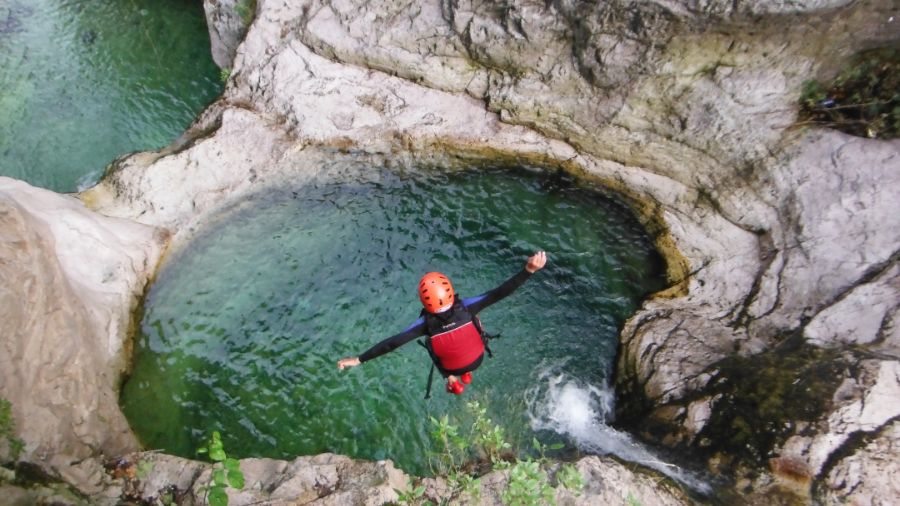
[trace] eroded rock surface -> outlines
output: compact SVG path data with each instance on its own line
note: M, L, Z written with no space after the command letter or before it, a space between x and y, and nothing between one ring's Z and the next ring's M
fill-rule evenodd
M167 240L166 232L127 220L105 217L86 209L78 199L33 187L19 181L0 177L0 312L0 397L10 400L18 435L25 443L23 459L56 468L66 467L69 462L104 453L113 454L135 450L138 444L118 406L118 386L131 354L126 338L136 304L161 255Z
M322 454L311 457L299 457L291 461L267 459L242 459L239 465L246 481L243 490L227 487L228 503L235 506L250 505L284 506L309 504L343 506L348 505L378 505L397 504L401 493L421 485L425 490L422 500L432 500L436 505L447 499L453 504L503 505L502 495L508 488L509 470L495 471L481 477L480 496L476 499L467 494L452 494L443 478L416 479L395 468L391 461L362 461L339 455ZM75 490L44 486L27 489L3 485L0 476L0 491L23 501L53 498L58 504L75 505L88 504L110 506L137 501L143 504L205 504L213 465L158 453L136 453L123 456L115 461L87 459L78 464L77 470L82 475ZM569 490L555 482L553 465L548 468L548 486L554 486L557 505L590 506L601 504L642 504L658 506L682 506L691 504L690 499L678 488L654 473L638 474L612 459L597 457L586 457L573 464L585 483L581 489Z

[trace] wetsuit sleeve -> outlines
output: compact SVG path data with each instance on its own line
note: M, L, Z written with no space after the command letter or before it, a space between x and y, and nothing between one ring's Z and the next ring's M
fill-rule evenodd
M483 309L501 300L511 294L533 275L523 268L520 272L517 273L499 286L481 295L462 300L466 307L473 316Z
M405 330L378 343L359 356L360 363L363 363L394 350L425 333L425 324L423 318L420 318Z

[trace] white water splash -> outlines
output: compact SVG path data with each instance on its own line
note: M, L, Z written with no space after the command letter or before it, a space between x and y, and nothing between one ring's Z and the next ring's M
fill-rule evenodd
M534 386L525 394L533 430L550 430L569 437L578 448L585 452L602 455L611 454L624 460L637 463L656 470L694 490L705 494L711 492L711 487L693 474L673 464L665 462L646 447L627 434L607 425L614 413L614 391L606 385L602 388L584 384L550 367L542 372Z

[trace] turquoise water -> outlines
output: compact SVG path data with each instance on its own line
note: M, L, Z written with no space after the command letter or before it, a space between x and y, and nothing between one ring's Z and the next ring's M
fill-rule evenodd
M428 473L426 454L430 449L427 418L460 409L472 398L489 406L489 415L508 429L513 440L528 448L533 434L528 419L525 393L549 366L587 384L604 385L611 374L620 324L636 310L643 295L663 287L661 262L641 228L621 203L571 183L519 171L476 173L394 173L382 170L374 180L337 184L323 183L264 192L236 207L166 262L148 295L136 347L135 370L123 389L123 409L145 446L191 457L211 430L222 431L229 454L283 458L331 451L367 459L391 458L409 472ZM522 268L528 255L539 247L548 251L549 265L511 296L481 313L486 329L504 334L492 345L496 357L486 360L461 398L445 394L438 376L431 400L422 399L430 362L424 350L414 343L355 368L339 372L334 364L341 357L358 355L374 343L405 328L420 312L415 286L424 272L438 269L449 276L459 294L472 297L494 287ZM545 430L536 435L548 443L563 439Z
M172 142L204 107L220 94L222 87L218 70L212 62L208 33L200 0L0 0L0 174L58 191L70 192L96 181L107 164L123 153L160 148Z

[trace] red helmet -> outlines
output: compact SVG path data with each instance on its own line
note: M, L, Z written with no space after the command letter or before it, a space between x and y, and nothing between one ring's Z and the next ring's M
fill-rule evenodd
M439 313L447 310L452 306L454 299L454 291L449 279L441 273L437 272L429 272L422 277L419 284L418 289L420 300L427 311L431 313Z

